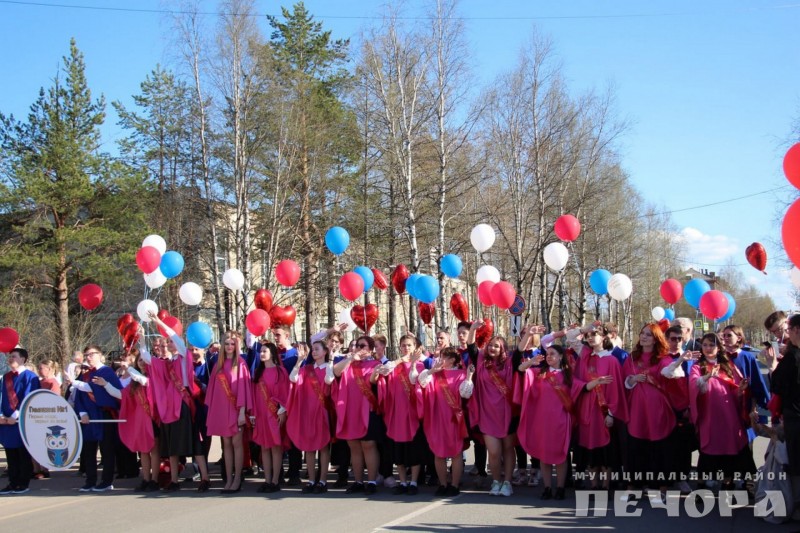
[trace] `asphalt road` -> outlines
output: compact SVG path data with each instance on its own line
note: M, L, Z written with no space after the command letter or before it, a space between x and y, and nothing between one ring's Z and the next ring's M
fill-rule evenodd
M729 518L720 517L718 506L702 518L691 518L686 514L683 498L679 503L679 517L668 517L665 509L652 509L646 497L629 510L642 509L640 517L614 517L612 502L607 516L576 517L574 494L570 490L566 501L540 501L540 487L519 487L511 498L491 497L486 490L473 489L474 478L465 475L463 493L454 499L438 500L433 498L433 488L424 487L417 496L393 496L390 489L382 488L373 496L349 496L342 490L332 490L324 495L303 495L298 488L286 488L276 494L262 495L255 492L260 480L249 478L240 494L220 495L221 483L217 478L208 494L197 494L195 483L182 483L182 490L174 494L141 495L132 491L138 480L116 480L113 493L77 493L82 480L74 471L53 473L51 479L31 482L31 492L25 495L0 496L0 532L107 531L121 532L208 531L242 532L249 531L355 532L378 531L452 531L458 529L473 531L519 531L533 527L555 529L665 532L670 531L783 532L800 531L800 524L770 525L755 517L752 506L735 508ZM758 438L755 447L756 464L761 464L766 440Z

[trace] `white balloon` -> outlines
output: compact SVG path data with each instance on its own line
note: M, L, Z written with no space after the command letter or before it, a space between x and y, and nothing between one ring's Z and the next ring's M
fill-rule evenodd
M495 283L499 282L501 278L498 269L493 266L489 265L482 265L478 270L476 275L476 279L478 286L484 281L491 281Z
M494 229L488 224L483 223L477 225L472 229L470 237L471 242L474 248L480 253L484 252L491 248L495 241L496 235Z
M146 284L149 288L154 289L158 288L162 286L167 282L167 278L163 274L159 268L151 273L147 274L143 274L144 280Z
M157 304L153 300L145 299L140 302L137 306L137 314L142 322L147 323L151 321L149 314L150 312L157 313L159 309Z
M630 297L632 290L632 283L629 277L625 274L617 273L610 278L608 284L608 293L614 300L621 301L625 300Z
M664 308L660 306L656 306L651 310L651 314L652 318L656 321L658 321L662 320L665 316L665 312Z
M560 271L564 269L567 264L569 257L569 253L565 245L559 242L555 242L550 244L549 244L544 248L543 253L544 261L551 270Z
M342 310L339 315L339 323L346 323L347 327L346 331L351 332L355 330L357 326L352 319L350 314L351 306Z
M142 247L149 246L157 249L161 255L165 254L167 247L165 240L159 235L154 234L148 236L143 240Z
M193 306L201 304L203 293L202 288L197 284L193 282L187 282L182 285L179 290L179 298L187 305Z
M796 288L800 289L800 271L797 267L793 267L790 272L790 277L793 284Z
M239 291L243 290L244 286L244 277L241 271L234 268L232 268L225 271L223 275L223 284L229 289L235 291Z

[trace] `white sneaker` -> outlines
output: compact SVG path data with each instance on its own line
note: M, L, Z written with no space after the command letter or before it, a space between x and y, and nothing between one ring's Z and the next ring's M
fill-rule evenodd
M529 477L528 482L528 486L530 487L534 487L539 486L540 482L540 471L536 470L537 471L532 471Z
M525 485L529 479L525 470L515 469L512 475L511 483L515 486Z
M508 481L504 481L500 489L499 494L503 496L508 497L512 495L513 493L512 485Z
M690 486L687 481L683 480L678 483L678 487L681 493L684 494L688 494L692 492L692 490Z
M395 478L393 477L395 476L390 476L386 478L385 478L383 482L383 485L388 488L392 488L396 486L397 483Z
M493 496L496 496L500 494L501 486L500 482L496 480L493 480L491 488L489 494Z

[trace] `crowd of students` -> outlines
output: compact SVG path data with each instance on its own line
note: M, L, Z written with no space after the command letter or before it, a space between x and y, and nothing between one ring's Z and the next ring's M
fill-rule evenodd
M497 335L478 347L475 336L483 322L459 322L453 346L449 332L439 332L435 349L427 353L418 338L408 333L399 339L399 356L388 359L385 336L358 336L343 353L345 324L313 335L310 345L291 343L288 328L273 328L271 341L229 332L207 351L187 344L154 314L150 318L167 336L146 337L141 330L139 346L127 355L117 371L103 364L103 350L92 344L83 351L84 364L64 373L65 388L82 422L81 470L86 477L80 492L112 491L115 476L142 476L136 492L179 491L182 462L192 456L200 493L212 488L207 460L213 436L222 442L222 494L240 492L247 467L264 473L258 493L274 493L287 483L298 484L304 454L308 477L302 493L327 493L329 465L337 465L334 487L371 495L387 484L395 495L415 495L426 478L436 486L435 496L458 496L464 470L464 453L472 443L475 457L474 475L491 478L490 495L512 496L514 475L529 468L542 473L541 498L561 500L572 482L597 490L648 487L664 491L672 486L688 493L695 478L717 480L722 491L756 471L751 444L759 420L755 409L771 407L784 420L789 457L800 458L799 315L788 318L778 311L764 325L778 339L761 353L784 403L776 408L752 352L745 351L743 330L733 324L694 340L689 319L677 319L665 332L656 324L643 325L629 354L621 348L615 325L598 322L545 335L542 326L526 326L516 347ZM21 442L17 425L19 402L40 386L60 391L51 361L40 364L41 379L26 367L27 351L18 347L8 355L0 402L0 442L6 450L9 484L0 494L27 492L34 464ZM126 422L94 424L89 420L116 418ZM101 452L103 471L98 481L97 450ZM700 450L693 478L692 453ZM792 473L800 473L800 464L793 462Z

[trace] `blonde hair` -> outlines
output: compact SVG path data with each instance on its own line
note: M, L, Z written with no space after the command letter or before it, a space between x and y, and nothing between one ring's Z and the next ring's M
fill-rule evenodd
M238 369L239 361L241 353L241 335L236 331L229 330L225 333L224 340L232 339L236 341L231 363L233 369ZM227 352L223 347L222 354L222 361L219 362L224 364L224 361L227 357Z

